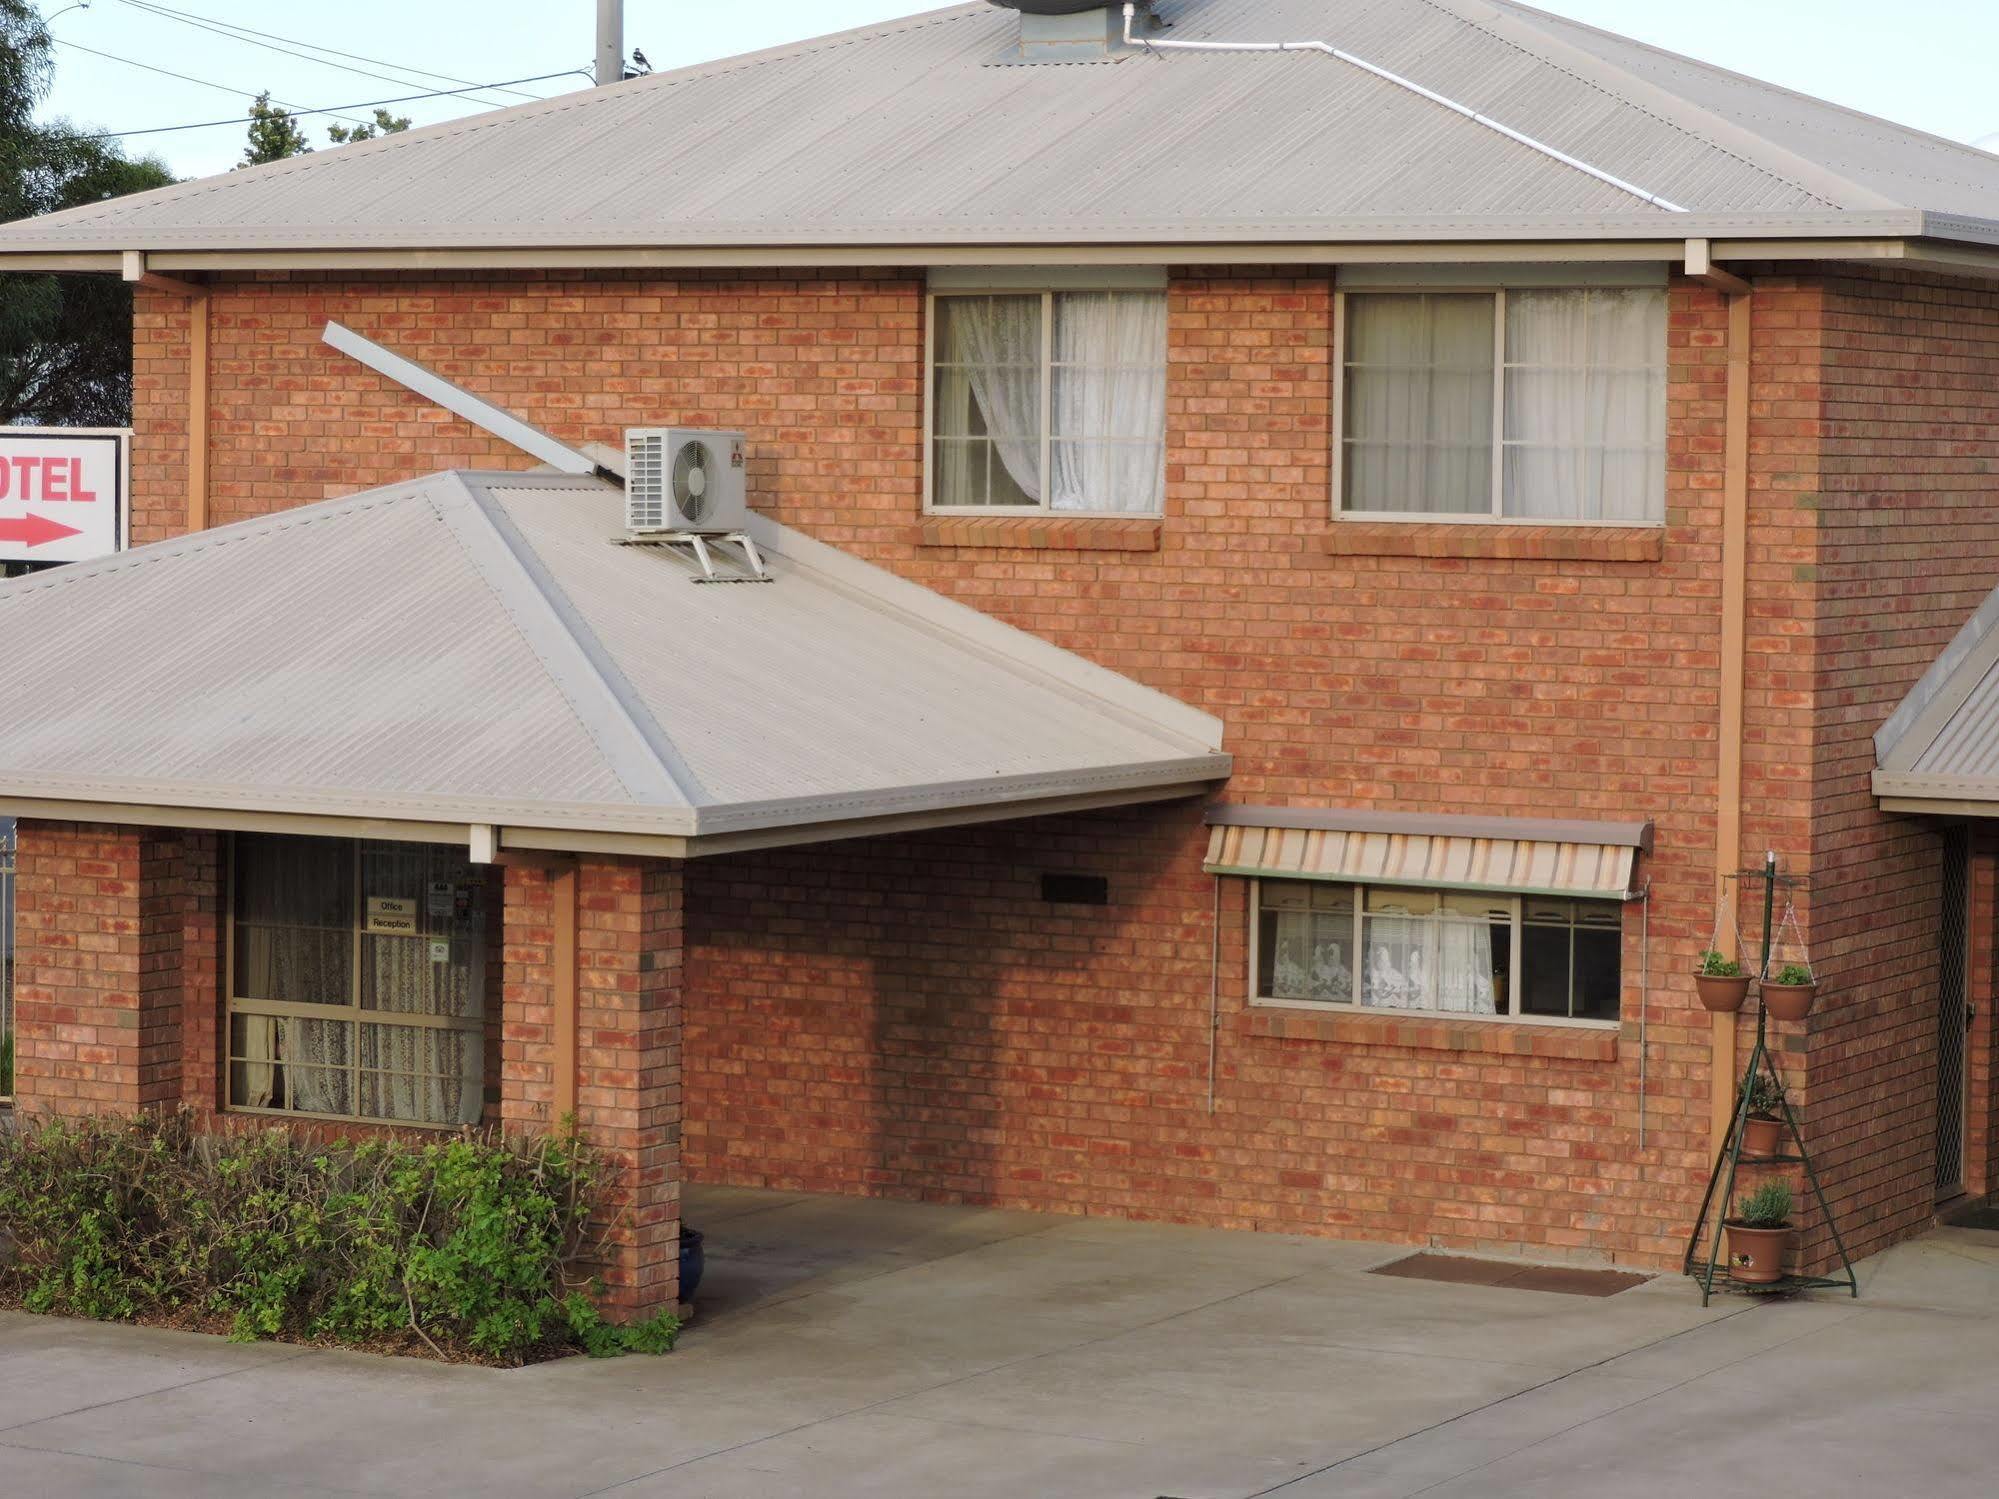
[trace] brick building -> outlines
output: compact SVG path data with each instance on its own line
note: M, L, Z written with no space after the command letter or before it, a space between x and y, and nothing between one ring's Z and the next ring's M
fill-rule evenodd
M980 1202L1662 1266L1675 1263L1730 1107L1746 1019L1707 1014L1693 994L1696 955L1752 919L1722 878L1769 851L1809 881L1793 931L1824 985L1809 1021L1776 1027L1781 1062L1854 1251L1876 1250L1994 1182L1993 853L1970 795L1882 805L1873 739L1998 581L1999 161L1509 4L1162 3L1081 20L974 5L0 228L0 268L119 272L137 284L134 552L4 586L0 680L27 710L0 740L0 800L22 820L18 1106L40 1112L182 1103L220 1115L542 1127L568 1113L624 1163L615 1294L633 1308L668 1297L681 1180ZM740 431L773 586L704 590L676 563L613 546L623 433L652 425ZM707 766L680 804L619 779L616 736ZM1159 42L1304 38L1326 31L1363 59L1168 51ZM454 384L385 374L327 344L333 322ZM541 461L495 407L597 473L510 480ZM854 598L923 626L924 657L857 623ZM725 678L735 640L770 677Z

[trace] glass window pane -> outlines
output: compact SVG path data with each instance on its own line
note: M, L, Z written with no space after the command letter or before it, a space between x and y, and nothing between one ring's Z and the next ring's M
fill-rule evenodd
M234 997L297 1004L345 1006L353 1002L352 968L353 939L351 930L237 925L234 940Z
M1570 927L1527 923L1522 930L1521 980L1522 988L1520 1014L1566 1018L1570 1013L1570 975L1572 932Z
M473 1018L484 1012L484 878L460 851L442 846L379 842L360 846L362 914L360 1003L364 1009Z
M236 838L234 861L234 907L237 921L343 929L352 923L352 843L347 840L246 834Z
M1516 290L1507 294L1506 343L1504 514L1523 518L1660 522L1664 519L1666 295L1659 289Z
M1261 884L1258 944L1258 992L1262 998L1346 1004L1352 1000L1353 890L1345 885L1296 881L1269 881Z
M481 1113L483 1042L478 1032L393 1025L365 1025L361 1027L360 1113L368 1117L433 1124L477 1123Z
M1608 1021L1619 1020L1621 1013L1621 980L1620 967L1621 933L1580 927L1575 933L1575 974L1572 1013L1577 1018Z
M1167 298L1160 292L1059 293L1052 301L1055 333L1051 398L1050 507L1060 509L1156 514L1163 508L1167 343Z
M1040 296L956 296L934 298L932 414L933 503L941 506L1036 505L1042 492L1043 302Z
M323 1114L352 1114L350 1055L353 1027L349 1021L309 1020L238 1014L231 1017L229 1033L229 1102L235 1108L280 1109Z
M1352 511L1491 514L1495 300L1491 295L1355 294L1346 299L1343 435L1343 508Z

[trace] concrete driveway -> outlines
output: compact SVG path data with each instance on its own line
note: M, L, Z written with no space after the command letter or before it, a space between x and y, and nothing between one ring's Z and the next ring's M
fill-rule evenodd
M711 1269L700 1316L675 1355L502 1372L0 1315L0 1493L12 1495L277 1496L347 1494L533 1496L951 1496L1283 1496L1287 1499L1496 1496L1977 1495L1999 1492L1999 1234L1944 1230L1866 1264L1862 1295L1763 1305L1722 1296L1705 1312L1685 1282L1667 1277L1605 1299L1367 1275L1407 1249L876 1202L714 1190L690 1192L690 1216L709 1230Z

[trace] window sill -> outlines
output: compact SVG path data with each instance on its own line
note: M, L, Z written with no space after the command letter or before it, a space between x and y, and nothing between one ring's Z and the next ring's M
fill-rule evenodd
M1605 1062L1617 1060L1620 1036L1618 1028L1486 1021L1459 1022L1434 1017L1332 1012L1268 1005L1252 1005L1244 1012L1244 1028L1249 1035L1288 1040L1321 1041L1564 1060Z
M931 547L967 547L1120 552L1157 552L1160 547L1162 523L1158 518L1050 517L1033 516L987 517L952 515L926 515L921 522L919 544Z
M1376 556L1547 561L1656 562L1663 558L1663 527L1562 526L1491 522L1481 523L1390 522L1338 520L1323 538L1323 551L1332 556Z

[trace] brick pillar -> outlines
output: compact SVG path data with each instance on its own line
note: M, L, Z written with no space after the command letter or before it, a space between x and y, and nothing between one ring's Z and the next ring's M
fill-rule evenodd
M26 1114L66 1115L138 1111L177 1102L182 1079L180 954L182 935L179 833L129 827L26 821L19 826L16 943L17 1106Z
M557 884L548 865L510 866L506 869L501 1118L511 1128L548 1129L572 1086L577 1128L601 1157L604 1253L597 1269L605 1285L605 1310L624 1320L674 1305L677 1299L681 1093L682 888L680 870L672 863L591 855L576 863L574 1083L556 1076L564 1045L560 976L557 972Z

